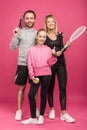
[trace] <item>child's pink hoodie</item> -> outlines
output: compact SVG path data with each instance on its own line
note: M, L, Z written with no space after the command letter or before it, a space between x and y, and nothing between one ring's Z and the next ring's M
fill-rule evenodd
M28 56L28 67L30 79L32 79L36 76L38 76L51 75L51 66L56 63L57 60L56 57L53 56L52 53L51 49L47 46L45 45L37 45L33 46L29 51Z

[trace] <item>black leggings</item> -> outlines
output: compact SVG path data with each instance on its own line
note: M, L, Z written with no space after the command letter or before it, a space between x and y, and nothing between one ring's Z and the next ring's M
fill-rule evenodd
M51 79L51 75L47 75L49 76L41 76L37 77L41 80L40 81L38 84L34 84L32 81L28 95L29 102L30 104L30 108L31 116L32 118L36 118L36 105L35 96L37 92L40 85L41 85L41 90L40 94L41 98L40 105L40 115L44 115L45 107L46 107L46 103L47 99L46 101L48 87Z
M55 82L55 77L57 73L57 78L59 82L59 96L61 108L61 110L66 110L66 90L67 78L67 74L66 67L63 65L59 65L58 62L56 64L52 66L52 76L50 84L48 88L48 101L50 108L53 107L53 94Z

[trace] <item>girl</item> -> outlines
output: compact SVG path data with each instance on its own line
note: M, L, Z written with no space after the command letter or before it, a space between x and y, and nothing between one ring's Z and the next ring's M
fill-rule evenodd
M50 48L45 45L44 44L46 40L46 33L44 29L40 29L37 33L36 38L36 45L29 50L28 60L28 64L29 74L30 78L32 81L29 92L28 96L30 105L31 116L32 117L26 120L22 121L23 124L34 124L38 123L39 124L43 124L44 122L44 113L46 105L46 99L47 91L51 78L51 68L50 68L57 60L53 55L52 57L52 52ZM35 96L37 92L40 85L41 85L41 90L40 97L41 95L40 110L40 115L37 121L36 114L36 105Z
M62 33L59 33L57 29L57 24L55 19L53 15L47 15L45 19L45 29L47 33L47 37L46 44L47 45L52 49L54 55L56 55L57 59L56 65L55 63L52 67L52 76L50 84L48 88L48 100L50 108L49 118L52 119L56 118L55 117L55 111L53 105L53 95L55 80L55 76L57 73L57 78L59 82L59 89L60 93L59 97L60 101L61 109L60 119L63 120L67 121L68 122L75 122L75 119L70 116L66 111L66 91L67 77L66 64L64 56L64 52L63 54L61 50L63 47L63 38ZM67 43L69 46L70 42L70 41L68 41Z

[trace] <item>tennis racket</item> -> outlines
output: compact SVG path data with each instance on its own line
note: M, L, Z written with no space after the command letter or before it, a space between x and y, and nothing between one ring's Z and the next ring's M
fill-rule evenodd
M72 44L72 42L82 35L86 29L86 26L82 26L78 28L71 34L73 35L71 35L69 40L70 42L64 46L61 50L63 52L67 47L68 49L68 46Z
M23 16L21 16L19 22L19 26L17 26L21 29L23 26ZM17 33L16 29L15 32L16 33Z

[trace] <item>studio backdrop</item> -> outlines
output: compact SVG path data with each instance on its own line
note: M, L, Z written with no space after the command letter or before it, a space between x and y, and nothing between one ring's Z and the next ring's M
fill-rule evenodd
M63 32L64 40L64 45L74 30L80 26L84 25L87 26L87 0L41 0L7 0L9 1L3 0L0 4L0 101L10 100L14 100L16 96L16 92L17 88L14 83L14 79L17 66L17 62L18 50L14 51L15 52L11 51L9 47L10 43L12 37L13 29L18 26L20 17L25 11L30 9L35 11L37 16L35 26L36 30L44 27L44 20L46 15L49 14L53 14L57 20L58 28L58 32ZM68 76L67 89L68 96L72 98L77 98L78 100L80 96L82 99L87 100L87 31L86 31L76 40L75 40L71 47L65 52L66 63L67 67ZM58 90L58 84L56 79L55 88L55 94L57 94L56 90Z

